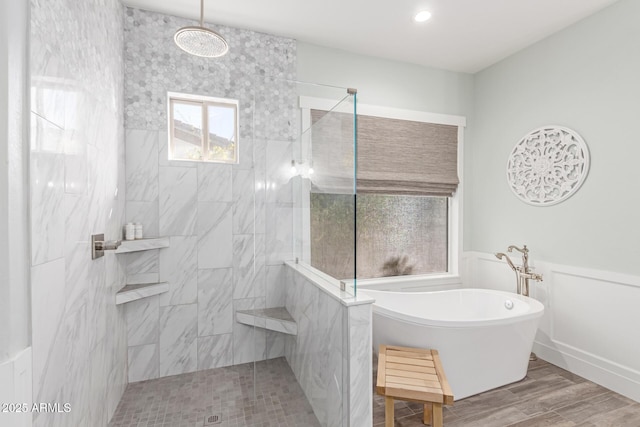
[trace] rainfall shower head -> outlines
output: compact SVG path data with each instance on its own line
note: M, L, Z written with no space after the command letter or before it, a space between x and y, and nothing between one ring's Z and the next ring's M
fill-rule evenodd
M228 43L221 35L214 31L204 27L204 0L201 0L200 26L189 26L181 28L175 33L174 38L176 45L186 52L190 54L202 57L207 57L214 58L223 56L228 52L229 48Z

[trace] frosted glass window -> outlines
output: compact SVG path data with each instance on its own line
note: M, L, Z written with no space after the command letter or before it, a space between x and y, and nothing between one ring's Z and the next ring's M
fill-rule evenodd
M228 163L238 163L238 100L225 99L176 94L170 94L169 109L169 160L178 160L198 161Z
M342 195L313 193L311 197L311 262L312 266L338 279L353 278L353 266L354 240L356 247L357 278L369 278L446 272L448 267L448 197L380 195L366 194L358 195L354 228L354 195Z

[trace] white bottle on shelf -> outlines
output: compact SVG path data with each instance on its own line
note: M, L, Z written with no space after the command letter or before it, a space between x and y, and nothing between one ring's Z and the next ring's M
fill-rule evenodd
M134 240L135 238L135 228L133 223L127 223L125 226L125 240Z
M142 239L143 237L143 228L141 223L135 223L134 225L134 229L135 239Z

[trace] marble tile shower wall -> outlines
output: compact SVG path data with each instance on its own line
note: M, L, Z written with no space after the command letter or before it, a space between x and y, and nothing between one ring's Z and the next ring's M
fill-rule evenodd
M286 281L287 285L285 306L295 320L298 326L298 336L288 336L285 345L285 356L314 411L321 425L331 427L339 427L345 425L343 415L347 415L348 399L346 395L348 389L347 376L348 368L346 356L347 340L346 327L348 323L348 313L345 306L322 291L303 276L292 269L286 268Z
M195 22L171 16L129 8L125 11L125 104L127 201L126 221L142 222L146 236L170 236L170 248L128 256L127 273L129 282L168 281L170 289L167 293L127 304L129 378L131 382L285 355L283 335L235 323L234 310L284 305L283 261L292 258L293 199L288 173L292 156L292 145L298 134L299 122L295 88L278 81L295 78L295 41L245 30L214 26L229 42L231 49L227 56L215 60L193 57L179 50L172 41L175 30ZM166 91L239 99L240 105L239 165L168 161Z
M127 361L126 326L123 310L115 306L115 295L124 280L124 267L112 254L92 262L90 255L89 234L104 232L109 236L116 236L124 218L125 200L124 194L125 174L123 116L123 8L118 0L88 0L80 2L67 0L32 1L30 5L31 139L30 161L33 384L34 402L71 404L71 413L34 413L34 426L105 426L116 408L127 382Z
M348 306L319 288L299 272L287 266L285 274L286 280L285 305L298 325L298 336L287 336L285 344L285 356L314 411L321 425L332 427L350 426L367 427L372 425L372 408L371 391L372 387L371 366L371 302Z

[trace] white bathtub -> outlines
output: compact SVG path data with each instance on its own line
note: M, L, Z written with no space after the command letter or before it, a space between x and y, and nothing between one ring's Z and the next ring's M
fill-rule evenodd
M456 400L476 394L523 379L527 372L528 362L538 324L544 311L543 305L534 299L507 292L479 289L462 289L432 292L393 292L362 289L358 291L368 295L376 300L373 306L373 343L376 353L380 344L386 344L435 349L439 351L445 371ZM506 308L509 300L514 306L510 309Z

